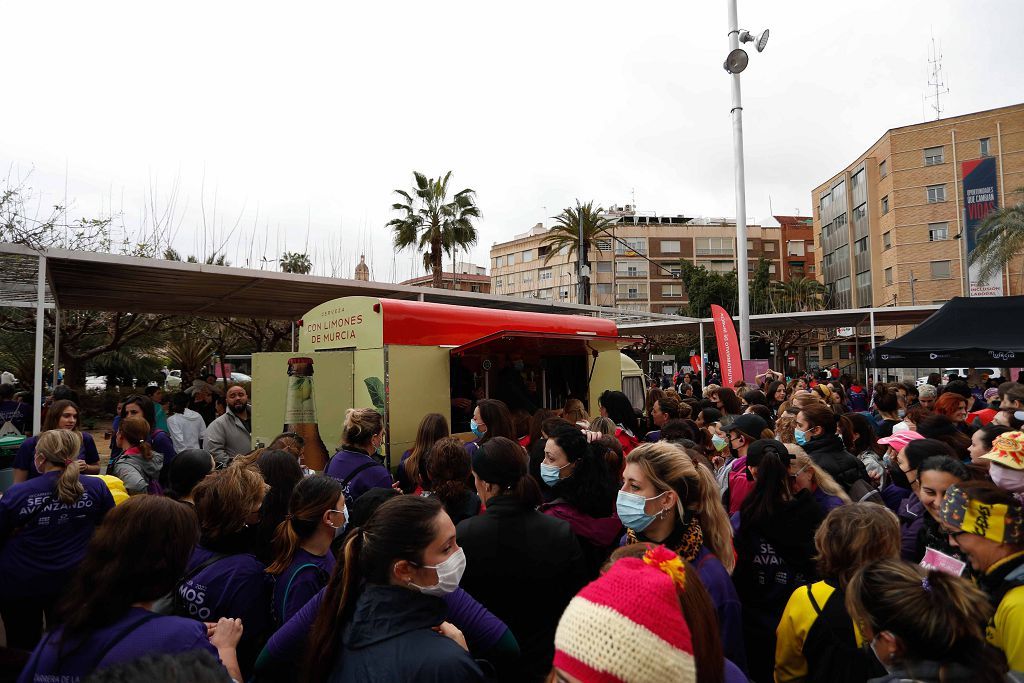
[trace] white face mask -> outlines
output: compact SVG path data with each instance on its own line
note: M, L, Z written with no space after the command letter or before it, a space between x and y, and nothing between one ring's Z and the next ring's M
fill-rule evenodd
M327 523L335 529L335 538L341 537L347 530L349 523L349 514L346 502L341 511L339 511L343 514L344 522L341 526L337 526ZM335 510L331 510L331 512L340 512Z
M993 463L989 470L989 474L993 482L999 487L1011 493L1024 493L1024 471L1017 470Z
M870 641L869 646L876 658L879 662L885 669L888 673L892 674L894 670L890 664L883 660L883 659L878 653L875 644L876 640L880 634L876 634L874 638Z
M458 587L466 567L466 559L464 551L461 547L444 561L437 565L423 565L422 568L437 570L438 583L431 586L420 586L413 583L409 584L425 594L440 597L454 592Z

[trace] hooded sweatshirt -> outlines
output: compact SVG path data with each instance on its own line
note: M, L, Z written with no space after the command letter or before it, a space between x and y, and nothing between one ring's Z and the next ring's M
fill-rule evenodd
M332 683L362 682L371 680L388 681L406 681L421 680L436 683L468 683L485 680L483 673L470 655L453 641L432 630L446 619L447 607L442 599L397 586L367 585L357 599L353 616L341 635L341 645L328 681Z
M150 482L158 481L164 458L162 454L153 450L151 459L147 460L140 453L138 448L129 448L119 456L114 464L113 474L123 482L127 491L131 495L146 493Z

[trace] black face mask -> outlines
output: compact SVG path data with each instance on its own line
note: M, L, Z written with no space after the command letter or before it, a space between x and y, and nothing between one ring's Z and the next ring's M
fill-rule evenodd
M909 490L911 489L911 483L906 473L895 464L889 466L888 470L890 478L893 484L901 488Z

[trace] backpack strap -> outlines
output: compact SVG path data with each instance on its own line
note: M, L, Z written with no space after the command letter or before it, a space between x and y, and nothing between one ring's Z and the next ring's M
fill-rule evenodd
M344 478L341 483L343 487L347 487L354 478L363 471L369 469L370 467L377 466L379 463L372 461L363 463L357 467Z
M101 649L94 653L91 664L88 668L82 669L85 671L92 671L96 669L110 651L117 645L121 643L126 636L148 622L161 616L160 614L149 612L140 619L118 631L115 636L108 641Z
M285 610L287 609L288 599L292 585L296 577L303 569L312 568L321 572L323 571L316 563L305 563L296 568L289 578L285 590L281 606L281 613L277 616L279 620L279 624L283 625L286 621L285 616Z
M807 595L810 602L817 615L820 616L822 612L821 608L814 597L811 583L806 586L807 591Z

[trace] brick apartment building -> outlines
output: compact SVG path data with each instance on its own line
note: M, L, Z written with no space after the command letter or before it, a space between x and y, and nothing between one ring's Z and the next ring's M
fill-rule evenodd
M682 216L641 215L629 204L624 207L613 206L606 214L614 223L613 237L599 239L590 249L591 304L641 312L676 314L687 301L687 295L678 279L682 259L718 272L730 272L736 267L735 221L728 219L695 219ZM538 224L507 242L494 244L490 249L492 293L513 296L577 302L576 259L559 252L545 264L549 249L543 242L551 228ZM748 269L751 273L761 255L768 259L773 280L780 278L782 273L781 228L753 225L748 227Z
M442 271L442 288L460 291L490 294L491 290L491 279L486 273L486 268L468 263L456 263L455 271ZM416 286L433 287L433 273L428 273L424 275L404 281L398 284Z
M811 216L787 216L777 215L773 217L780 225L781 238L784 257L782 263L782 279L786 281L796 278L816 279L816 265L814 261L814 232Z
M961 166L964 162L992 156L996 159L998 196L1000 207L1024 199L1007 193L1024 185L1024 103L890 130L851 164L812 191L815 263L819 280L833 290L837 308L941 303L965 293L964 263L961 234L965 220ZM1004 285L1005 294L1020 294L1024 258L1011 263Z

